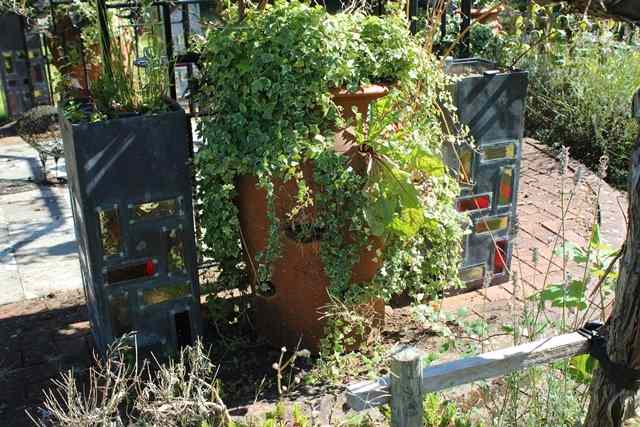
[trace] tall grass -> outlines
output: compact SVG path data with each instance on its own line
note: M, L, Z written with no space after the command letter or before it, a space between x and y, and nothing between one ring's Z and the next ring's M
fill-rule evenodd
M572 155L595 170L602 155L608 154L610 161L608 180L619 188L626 184L630 154L639 129L637 123L631 116L631 100L634 93L640 86L640 51L636 48L620 44L603 45L592 43L584 43L576 48L564 47L561 52L540 54L527 58L522 66L531 72L530 91L526 121L528 132L531 136L549 145L556 146L564 145L570 147Z

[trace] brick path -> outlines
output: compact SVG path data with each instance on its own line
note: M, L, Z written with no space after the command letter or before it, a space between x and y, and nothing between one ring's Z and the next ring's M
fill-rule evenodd
M23 301L5 305L0 307L0 392L0 426L11 426L34 425L28 421L24 411L33 408L41 403L43 396L42 389L51 387L50 378L59 378L59 373L73 368L80 371L88 367L91 356L92 341L83 294L79 291L67 291L48 298Z
M31 425L25 415L25 409L33 410L42 400L42 389L50 387L50 379L59 376L58 372L73 368L83 370L88 366L91 356L91 339L84 300L80 290L54 294L51 298L34 299L0 306L0 426L14 426ZM561 219L560 198L561 182L557 164L550 155L529 141L525 143L519 194L519 233L516 240L516 250L512 268L519 272L528 294L542 287L546 266L552 260L551 279L558 279L561 261L552 256L552 246L560 228ZM585 171L582 182L577 188L568 209L565 234L573 243L582 244L592 218L594 194L600 183L597 177ZM513 284L508 284L459 295L446 299L443 304L447 310L463 306L474 307L485 314L502 306L513 298ZM605 184L600 191L600 205L602 209L603 237L610 243L617 246L624 240L624 216L618 206L620 200L626 210L625 196ZM574 170L569 173L565 192L568 198L573 187L573 178L577 165L573 165ZM541 258L537 265L532 260L532 248L537 248Z

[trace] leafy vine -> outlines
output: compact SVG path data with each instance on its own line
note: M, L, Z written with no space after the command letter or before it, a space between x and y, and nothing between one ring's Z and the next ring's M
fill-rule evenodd
M297 183L296 205L287 216L300 240L316 233L320 241L320 253L330 284L330 299L342 307L355 307L373 299L386 299L398 293L432 295L457 282L462 218L453 207L458 188L442 160L441 145L456 142L441 120L443 109L453 110L447 89L450 83L437 59L422 49L420 41L409 33L406 21L395 12L379 18L358 12L330 15L323 9L298 2L278 2L263 9L246 10L245 18L210 31L200 47L203 61L199 103L208 113L198 125L206 143L196 157L202 230L202 247L207 256L220 262L220 273L214 285L215 290L246 288L247 270L254 269L258 278L257 292L269 292L261 286L268 281L273 262L280 257L279 243L284 232L274 209L274 182L293 181ZM237 204L237 178L243 175L254 176L267 195L270 228L267 248L246 265L244 260ZM366 118L359 115L346 123L331 96L331 89L344 88L352 91L371 83L390 83L389 94L374 104ZM349 125L366 166L364 171L356 171L350 159L334 151L336 130ZM352 269L362 250L371 250L383 266L372 283L352 284ZM303 166L313 160L313 187L304 180ZM351 334L330 325L328 335L343 338ZM304 216L311 207L315 210L314 222L309 226ZM339 352L347 348L334 340L331 351ZM214 297L209 303L215 308L220 302Z

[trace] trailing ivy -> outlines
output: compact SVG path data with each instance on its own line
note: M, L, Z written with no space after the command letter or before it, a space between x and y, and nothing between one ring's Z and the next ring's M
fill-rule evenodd
M331 300L348 307L409 290L411 294L433 294L457 282L462 219L452 207L459 188L442 163L441 144L457 142L443 131L442 110L452 108L447 95L448 82L438 61L420 48L421 43L408 33L407 24L399 15L367 16L358 12L330 16L323 8L292 2L277 1L263 10L248 10L244 19L210 31L201 46L203 79L198 102L209 113L198 126L205 143L196 158L202 226L202 244L206 255L220 262L221 272L215 284L217 290L246 286L246 269L255 268L260 281L268 282L272 264L280 256L279 243L284 233L273 208L276 181L296 180L298 184L297 203L288 216L300 237L316 233L320 239L320 252L330 284ZM269 208L270 236L266 250L255 258L258 265L245 265L242 255L241 235L236 204L236 178L251 174L266 191ZM375 104L368 117L358 117L350 124L366 164L366 173L356 170L348 158L333 151L335 130L346 126L329 92L336 87L355 90L365 84L392 83L390 93ZM374 254L383 265L377 277L370 283L351 285L351 272L363 249L374 250L378 241L385 242ZM303 179L302 166L312 159L316 193ZM316 213L312 226L304 221L306 210L312 205ZM344 350L339 344L333 351Z

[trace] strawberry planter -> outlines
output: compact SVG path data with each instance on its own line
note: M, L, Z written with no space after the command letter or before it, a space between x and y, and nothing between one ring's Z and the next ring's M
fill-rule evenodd
M423 55L401 16L366 16L357 12L331 15L322 8L295 2L277 2L261 11L250 11L241 24L232 24L210 34L201 52L203 81L198 102L211 113L199 125L205 142L196 159L199 183L205 255L219 262L220 269L208 301L212 321L216 326L237 324L239 318L252 318L257 333L275 346L302 347L327 355L365 348L383 320L383 301L406 289L425 293L455 282L461 222L452 205L457 189L442 160L440 146L444 138L438 115L437 95L446 85L444 74L431 56ZM229 292L246 294L246 303L225 309L228 302L219 296Z
M329 303L328 290L330 282L324 270L324 265L320 255L320 244L321 232L313 233L305 239L297 238L291 229L296 226L288 221L287 214L295 207L298 183L293 180L275 182L275 213L282 225L279 238L282 246L282 255L273 265L269 283L261 283L252 268L248 270L253 291L256 295L256 326L259 334L266 337L274 346L296 348L300 339L301 346L315 352L319 350L325 322L321 319L323 307ZM264 189L259 188L255 176L243 175L237 180L238 196L237 202L247 265L257 265L256 254L267 249L269 228L267 195ZM345 118L354 117L353 108L366 117L370 103L387 94L389 90L384 86L365 86L354 93L343 91L333 91L334 102L341 107ZM352 268L351 281L356 287L358 283L371 281L375 276L382 262L374 261L376 250L381 250L383 246L381 238L370 237L371 249L363 248L358 261ZM340 129L336 138L335 151L347 157L358 173L364 173L364 160L348 129ZM313 161L307 161L302 167L305 183L315 192L323 191L313 180ZM384 317L384 302L371 302L380 324ZM313 228L315 209L311 209L306 218ZM346 233L344 238L349 239L350 235Z

